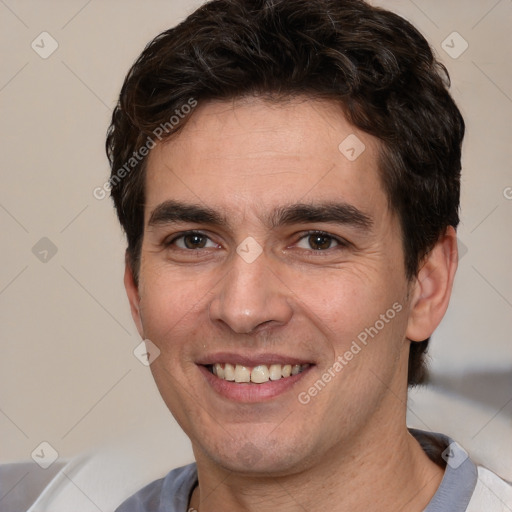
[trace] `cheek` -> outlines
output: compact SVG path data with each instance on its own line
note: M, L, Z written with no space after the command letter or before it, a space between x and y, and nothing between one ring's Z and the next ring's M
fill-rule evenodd
M385 320L394 320L398 307L392 308L395 302L399 303L403 301L403 290L390 279L382 277L382 271L368 267L364 268L351 267L350 269L336 269L329 272L321 271L316 275L312 273L289 276L290 288L302 309L304 314L325 331L334 335L339 334L341 338L334 336L342 342L349 336L356 336L365 329L379 321L381 315L386 315Z
M333 375L335 383L321 399L329 403L329 407L338 408L342 405L349 409L356 404L367 400L382 387L382 382L389 382L397 368L398 361L405 347L404 336L407 323L407 306L405 302L406 294L397 276L394 281L389 274L383 279L381 273L367 268L365 272L344 271L338 270L320 279L304 278L295 281L295 292L300 299L303 315L321 331L328 346L318 371L328 379ZM347 391L349 395L359 397L354 402L346 397ZM345 398L340 399L340 394L334 389L342 389Z
M150 339L154 338L156 344L166 344L159 349L169 349L172 340L178 340L185 330L189 337L200 323L197 318L198 314L207 313L205 306L210 297L209 291L214 287L207 280L196 275L177 271L170 272L163 265L146 269L142 275L140 290L140 307L145 336Z

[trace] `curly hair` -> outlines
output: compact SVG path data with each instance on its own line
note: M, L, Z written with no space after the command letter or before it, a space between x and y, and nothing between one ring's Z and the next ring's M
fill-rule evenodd
M380 140L379 173L390 206L400 221L407 279L412 279L417 274L422 261L448 226L457 227L460 190L461 148L464 132L464 121L448 90L450 83L448 72L435 57L427 41L411 24L396 14L358 0L212 0L203 5L177 26L160 34L148 44L127 74L107 135L106 148L111 167L110 190L120 222L127 235L129 261L137 280L143 230L145 163L156 138L161 140L182 130L198 102L256 95L279 100L297 95L330 100L339 104L349 122ZM425 380L427 340L410 344L408 384L413 386Z

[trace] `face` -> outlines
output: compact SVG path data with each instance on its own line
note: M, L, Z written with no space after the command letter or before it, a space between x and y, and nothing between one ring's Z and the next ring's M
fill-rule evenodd
M196 457L238 472L284 473L297 471L332 456L348 456L359 444L382 434L382 429L404 421L402 413L406 387L407 355L408 290L398 220L390 210L377 170L378 141L348 124L338 106L327 101L297 100L277 104L255 98L226 102L209 102L199 106L179 135L153 149L147 164L145 222L138 288L128 276L127 287L139 333L158 347L161 355L150 366L163 399L192 442Z

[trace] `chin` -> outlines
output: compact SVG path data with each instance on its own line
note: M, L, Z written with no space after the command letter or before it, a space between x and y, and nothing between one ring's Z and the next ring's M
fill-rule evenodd
M246 437L234 440L224 440L221 450L213 447L202 447L201 451L206 454L215 464L227 470L240 475L265 476L279 476L296 473L308 465L306 460L311 458L304 455L309 452L303 441L298 443L292 436L287 435L286 440L277 438L271 439L266 434L261 436Z

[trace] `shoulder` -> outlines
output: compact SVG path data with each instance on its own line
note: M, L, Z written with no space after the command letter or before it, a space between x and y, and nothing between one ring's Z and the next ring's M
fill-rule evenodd
M180 512L187 509L190 492L191 492L197 481L197 472L195 463L172 470L165 477L149 484L140 490L125 501L114 512Z
M512 503L512 483L506 481L490 470L482 466L478 466L478 477L475 489L466 512L480 512L484 510L487 512L510 512L510 506Z
M441 461L445 462L445 470L443 478L439 487L424 512L438 512L442 511L459 512L511 512L512 498L512 484L508 482L489 469L482 465L476 465L464 448L447 436L443 434L410 429L411 434L416 438L429 458L441 465Z

